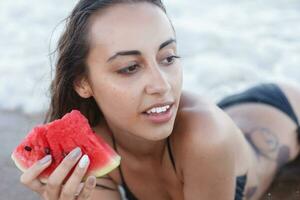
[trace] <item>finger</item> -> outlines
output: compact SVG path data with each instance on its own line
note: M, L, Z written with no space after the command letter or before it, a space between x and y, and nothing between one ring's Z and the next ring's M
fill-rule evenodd
M82 190L84 186L84 182L81 182L77 188L75 195L77 197L78 197Z
M89 157L86 155L84 155L80 160L74 171L64 186L63 190L61 194L61 198L65 200L73 199L76 193L78 187L84 176L85 172L86 172L90 161L89 162Z
M49 198L50 199L57 199L61 190L61 186L64 180L79 159L82 153L81 154L81 149L78 147L77 147L68 154L61 163L53 172L49 177L47 183L47 195Z
M42 192L41 191L44 186L37 178L43 170L45 170L51 163L52 158L51 155L48 155L46 156L37 162L31 167L26 170L21 176L20 178L20 182L26 186L34 191L38 192Z
M90 176L85 183L83 189L78 197L78 200L87 200L91 199L92 195L93 192L96 185L96 177L92 176Z

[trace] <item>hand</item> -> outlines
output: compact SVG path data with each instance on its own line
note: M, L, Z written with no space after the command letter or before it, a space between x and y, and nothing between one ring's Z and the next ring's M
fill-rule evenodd
M96 178L93 176L88 177L86 182L82 186L81 182L87 170L89 163L89 159L87 155L81 157L82 153L80 148L76 148L68 154L60 164L53 172L49 177L46 184L43 184L38 178L39 174L44 170L50 165L52 160L51 155L48 155L36 163L22 174L20 178L21 183L32 190L38 193L45 200L72 200L76 199L81 200L90 200L91 196L96 184ZM80 160L73 173L63 185L64 180L79 159Z

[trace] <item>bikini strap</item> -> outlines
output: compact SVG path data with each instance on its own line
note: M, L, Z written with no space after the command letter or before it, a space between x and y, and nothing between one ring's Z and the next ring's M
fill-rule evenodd
M123 180L125 180L121 169L121 164L118 168L120 174L121 180L122 185L126 185L125 181ZM117 147L116 144L115 139L113 134L111 134L113 143L113 146L116 152L118 153Z
M169 157L170 157L173 168L176 173L176 168L175 161L172 151L170 140L170 137L167 137L166 142L167 140L167 145ZM121 168L121 166L118 167L118 169L121 177L121 181L123 185L125 183L124 179L125 181ZM116 145L115 139L113 135L114 134L110 134L112 135L113 146L117 153L118 153Z
M121 186L123 193L125 190L125 195L127 198L125 199L132 200L138 200L135 196L131 191L127 185L125 181L125 179L122 172L121 167L121 163L118 167L118 168L120 175L121 179L121 183L123 187L123 189ZM118 153L116 144L115 139L113 135L114 134L111 134L113 143L113 146L117 153Z
M290 102L285 94L279 86L275 84L272 85L277 88L278 92L282 95L280 95L282 99L283 102L285 102L285 105L287 109L287 113L293 120L295 122L297 126L296 131L298 136L298 140L300 143L300 126L299 119L298 119L296 114L292 107L291 103Z
M172 164L173 167L176 173L176 169L175 162L171 147L170 140L169 138L171 137L167 137L167 143L168 151Z
M114 135L112 134L110 134L112 138L113 146L116 151L117 151L115 140Z
M300 126L299 121L295 112L289 100L283 91L278 85L274 84L272 84L274 88L275 86L280 94L281 100L281 101L285 107L286 108L286 112L293 120L296 124L299 129Z

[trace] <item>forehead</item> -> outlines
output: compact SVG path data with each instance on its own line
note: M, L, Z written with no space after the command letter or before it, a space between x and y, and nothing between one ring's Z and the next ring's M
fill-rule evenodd
M170 23L165 13L158 6L147 3L135 3L131 4L127 3L128 4L118 4L104 10L92 17L90 24L89 39L91 48L108 48L111 52L129 48L138 49L142 49L146 47L150 47L152 45L156 47L165 41L171 38L174 38L174 32Z

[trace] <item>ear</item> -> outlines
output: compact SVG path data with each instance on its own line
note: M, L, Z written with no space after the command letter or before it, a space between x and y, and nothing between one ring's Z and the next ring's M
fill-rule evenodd
M77 94L83 98L89 98L93 95L92 90L87 78L85 77L79 77L81 78L77 78L74 82L73 85L74 89L77 93Z

